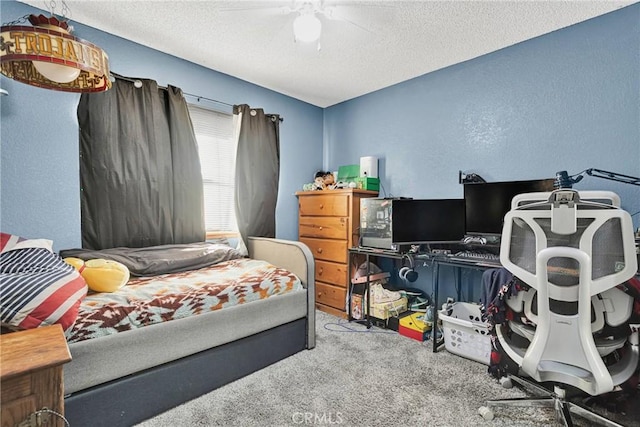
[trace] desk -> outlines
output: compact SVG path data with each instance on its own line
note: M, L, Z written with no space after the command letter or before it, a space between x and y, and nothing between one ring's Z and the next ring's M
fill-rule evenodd
M353 255L365 255L365 261L369 267L367 271L367 278L364 284L364 294L368 296L369 292L369 287L370 281L376 279L371 279L372 273L371 274L370 259L372 257L380 257L398 260L401 260L408 254L395 252L387 250L365 247L353 247L348 249L348 256L349 288L347 294L347 305L348 321L355 321L364 323L369 329L372 325L370 317L371 310L370 303L371 298L367 297L366 302L367 306L363 320L352 318L352 308L351 299L354 285L352 272L354 266L352 262L353 258Z
M423 253L402 253L379 249L366 247L353 247L348 250L348 262L350 278L350 285L348 291L347 306L348 320L362 322L369 328L372 324L369 316L370 310L370 298L367 298L367 306L366 315L362 320L353 318L351 310L351 296L353 291L352 272L353 263L352 261L353 255L361 255L365 256L365 262L369 263L371 257L378 257L401 260L408 255L413 256L415 261L429 262L433 265L432 276L432 287L434 295L433 325L432 334L433 348L433 352L437 352L440 347L444 344L444 337L438 339L437 334L438 309L437 305L438 303L440 280L440 266L451 266L456 268L460 268L484 270L491 268L498 268L501 266L498 260L484 259L478 259L452 256L442 253L435 253L431 252ZM369 293L369 286L371 271L369 268L365 287L365 294Z

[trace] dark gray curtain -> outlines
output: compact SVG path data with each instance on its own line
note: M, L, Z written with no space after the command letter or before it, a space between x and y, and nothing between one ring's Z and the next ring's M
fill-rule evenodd
M141 80L143 86L137 89L132 82L117 78L111 89L102 93L82 94L77 110L80 132L80 157L82 246L88 249L103 249L122 246L133 247L146 247L155 245L203 241L205 237L202 178L196 140L185 100L180 89L175 87L161 88L153 80Z
M247 105L238 105L233 108L234 115L235 135L237 139L237 145L235 191L236 218L239 231L242 238L239 242L241 250L245 250L241 244L247 244L247 236L275 237L276 227L275 215L278 192L280 158L279 149L279 130L280 116L271 114L265 114L262 109L252 108Z

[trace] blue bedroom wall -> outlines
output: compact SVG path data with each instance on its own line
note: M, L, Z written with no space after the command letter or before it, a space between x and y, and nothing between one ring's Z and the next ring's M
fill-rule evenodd
M104 48L109 53L112 71L126 76L156 79L160 85L171 84L191 93L233 104L246 103L283 116L285 120L281 127L281 181L277 212L277 237L297 239L297 201L294 194L319 169L336 170L339 165L358 163L360 156L377 155L384 194L427 198L462 197L462 186L458 184L458 170L478 173L489 181L551 177L561 169L573 174L592 167L640 176L640 5L636 4L615 12L340 104L324 110L241 80L88 27L75 23L75 34ZM11 94L1 98L1 144L0 227L5 231L27 236L52 238L57 249L80 246L78 135L76 112L79 95L30 87L1 76L0 85ZM586 176L576 189L609 189L620 193L626 210L640 212L640 192L636 187ZM42 11L14 1L2 1L2 22ZM635 227L640 226L638 214L634 218Z
M340 165L357 164L362 156L379 157L379 172L384 195L420 198L462 198L462 187L458 182L458 170L478 173L488 181L519 180L553 177L557 171L566 170L572 175L591 167L640 177L640 3L617 11L375 92L325 109L324 136L325 167L334 170ZM620 194L624 207L631 213L640 211L640 187L586 176L575 188L612 190ZM636 227L640 226L639 214L634 215Z
M566 170L572 175L589 168L596 168L638 177L640 173L640 3L606 15L425 75L325 109L324 128L324 167L334 171L339 165L358 164L361 156L378 156L382 195L421 198L460 198L464 193L458 181L458 171L475 172L488 181L519 180L554 177L556 172ZM442 287L437 307L448 296L470 301L479 300L481 271L447 267L440 270ZM640 227L640 187L587 176L573 187L579 190L611 190L621 195L623 208L632 213L635 227ZM418 265L419 280L411 285L432 294L430 265ZM406 286L395 274L392 280L399 287Z
M0 84L10 95L1 97L1 147L0 226L3 231L34 238L52 238L56 250L81 246L77 106L80 95L32 87L1 76ZM236 78L214 71L89 27L74 23L74 35L97 44L109 54L111 71L126 76L154 79L162 86L171 85L179 87L185 92L231 104L245 103L284 116L281 126L281 178L277 208L277 237L297 240L297 199L294 194L304 183L312 180L314 172L322 168L322 133L323 113L322 109ZM8 22L31 13L48 13L20 3L2 1L2 22ZM206 103L202 106L220 109L220 105Z

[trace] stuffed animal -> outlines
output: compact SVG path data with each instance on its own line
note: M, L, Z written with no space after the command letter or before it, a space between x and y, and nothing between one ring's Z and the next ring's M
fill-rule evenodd
M339 184L335 182L335 177L333 173L328 171L317 171L314 177L314 183L303 184L303 190L305 191L324 190L342 188Z
M325 172L323 176L323 182L325 189L334 189L335 187L335 178L333 173L331 172Z
M85 261L79 258L69 257L63 260L78 270L90 289L95 292L115 292L128 282L130 275L129 269L124 265L115 261L103 259L94 259Z
M324 177L325 172L321 171L318 171L315 175L312 190L325 190Z
M318 190L335 189L335 178L332 172L318 171L314 177L314 182L311 189L314 190Z

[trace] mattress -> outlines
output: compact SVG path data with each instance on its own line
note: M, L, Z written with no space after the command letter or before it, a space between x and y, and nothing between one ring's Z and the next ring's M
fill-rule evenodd
M89 339L93 339L201 314L296 291L304 290L300 279L291 273L261 260L242 258L223 262L197 270L131 279L123 288L113 293L89 293L80 305L76 322L66 333L68 343L74 343Z
M67 395L166 363L273 328L308 316L307 292L297 275L264 261L244 258L222 262L214 266L192 271L131 279L128 284L116 293L89 294L82 303L75 326L67 332L72 361L64 366L64 388Z

